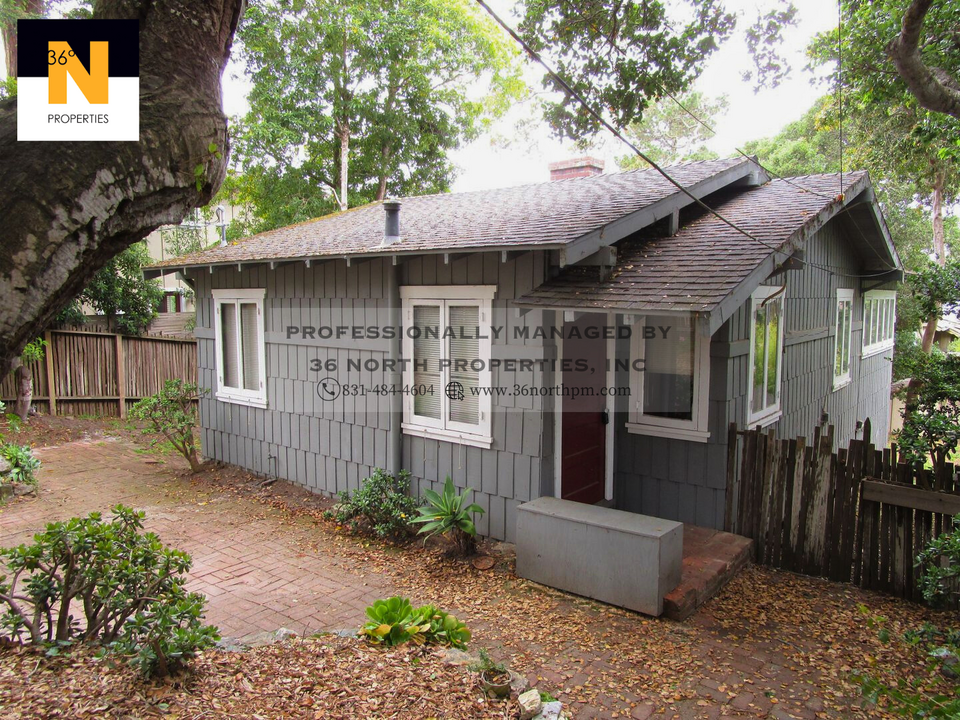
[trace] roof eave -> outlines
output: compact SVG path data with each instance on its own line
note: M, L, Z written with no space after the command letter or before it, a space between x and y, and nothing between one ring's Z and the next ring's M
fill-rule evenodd
M560 243L531 243L529 244L500 244L437 249L387 249L365 252L250 259L222 261L191 262L171 264L157 264L145 266L142 271L145 278L152 279L165 275L207 268L211 273L216 269L268 264L272 269L278 266L292 263L305 262L308 266L315 262L346 261L348 266L355 260L391 259L395 265L403 259L425 255L447 255L451 260L470 254L493 252L501 253L504 261L529 252L538 251L558 251L564 246Z

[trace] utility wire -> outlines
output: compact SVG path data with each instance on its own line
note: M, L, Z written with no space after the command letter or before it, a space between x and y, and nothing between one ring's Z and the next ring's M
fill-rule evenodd
M586 101L584 97L570 86L539 54L483 0L476 0L486 13L523 48L530 58L542 66L555 83L572 97L602 126L628 147L639 157L647 163L660 175L700 207L737 232L774 252L785 252L782 248L768 243L732 222L692 193L629 140ZM873 278L885 275L888 271L866 274L856 274L844 272L835 272L834 268L818 264L805 259L795 258L802 264L818 269L831 275L838 275L857 278Z
M837 80L837 92L839 116L839 161L840 171L839 175L840 189L840 195L843 196L843 163L844 157L843 153L844 147L843 125L844 117L842 86L843 58L842 47L842 7L841 0L838 0L838 57Z

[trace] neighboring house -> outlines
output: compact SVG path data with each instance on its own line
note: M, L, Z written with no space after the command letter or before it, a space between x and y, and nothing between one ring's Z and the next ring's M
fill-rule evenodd
M871 418L874 438L886 438L889 410L895 286L903 272L864 172L836 175L771 180L752 160L732 159L674 165L668 172L692 194L752 236L748 237L703 209L652 169L586 177L498 190L404 198L399 206L377 203L249 238L233 245L157 264L149 273L182 272L196 288L200 384L212 391L201 402L203 454L328 493L356 487L376 466L412 472L414 493L452 477L458 487L470 486L485 512L477 524L481 534L513 541L519 503L551 495L714 528L725 526L728 425L768 425L784 437L810 434L821 422L836 425L838 445L856 436L863 420ZM583 388L577 398L556 388ZM470 388L506 388L487 393Z
M205 218L199 209L195 210L183 220L179 226L174 225L161 227L149 234L145 240L150 257L161 262L168 260L170 256L165 239L166 234L181 229L199 231L199 238L204 247L217 243L221 239L223 231L241 210L231 205L221 206L222 214L215 211L209 220ZM175 273L163 274L160 279L164 290L164 298L159 309L161 315L180 313L194 313L194 303L187 284ZM162 317L157 324L162 334L183 335L183 326L187 318Z
M934 345L944 352L948 352L951 344L960 338L960 319L950 315L943 315L938 321L936 330L934 334ZM918 334L918 337L922 338L926 325L925 323Z

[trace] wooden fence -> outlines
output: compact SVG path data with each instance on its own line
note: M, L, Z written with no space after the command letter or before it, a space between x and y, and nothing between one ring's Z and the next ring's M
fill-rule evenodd
M197 381L197 340L151 336L135 337L110 333L68 330L53 330L44 334L47 345L44 359L32 364L34 383L34 404L42 411L54 415L84 415L125 417L133 403L160 390L166 379L181 378L193 383ZM11 374L0 382L0 398L10 406L16 395L15 377Z
M852 440L847 448L833 451L834 429L816 430L810 444L805 438L777 439L772 431L729 429L727 530L755 539L756 562L765 565L854 584L917 601L921 600L915 558L930 540L952 527L951 517L960 512L960 479L951 463L934 470L918 468L900 461L896 447L877 449L870 441L870 426L867 420L861 440Z

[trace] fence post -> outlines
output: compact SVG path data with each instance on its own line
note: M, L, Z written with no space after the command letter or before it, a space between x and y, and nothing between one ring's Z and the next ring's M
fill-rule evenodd
M119 399L119 416L122 420L126 418L125 368L123 345L123 336L119 334L115 334L115 339L117 374L118 393Z
M52 334L49 330L44 332L44 339L46 343L45 362L45 370L47 381L49 412L50 416L56 416L57 405L55 385L53 352L54 346L52 340Z

